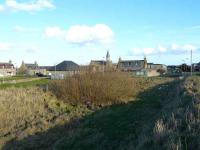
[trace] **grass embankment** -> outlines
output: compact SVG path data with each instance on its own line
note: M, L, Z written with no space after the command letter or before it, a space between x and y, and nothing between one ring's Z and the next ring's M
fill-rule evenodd
M200 78L199 76L195 76L193 77L188 77L186 80L179 89L178 96L173 99L173 103L167 105L167 106L163 111L163 116L159 119L157 120L155 124L153 137L148 140L155 143L157 149L172 149L176 150L189 149L200 149L200 135L199 137L200 129Z
M1 91L0 101L2 102L2 110L0 109L0 115L6 123L0 125L2 133L0 139L4 149L75 149L125 149L139 147L142 137L152 129L159 113L162 108L163 102L167 96L173 97L170 91L174 88L176 83L171 83L173 79L167 78L132 78L131 84L133 85L132 92L132 99L124 99L114 100L109 98L109 104L102 100L102 106L91 110L90 107L86 107L85 103L81 99L77 102L72 99L67 99L58 100L52 93L44 93L40 89L20 88L6 89ZM113 80L101 81L105 84L109 84L113 83L115 85L112 81L116 81L117 76L112 76ZM87 91L91 91L93 84L85 84L88 89ZM96 100L90 99L92 104L99 105ZM96 92L96 96L103 91L103 87L98 89L100 93ZM89 83L96 81L90 78ZM60 88L64 88L63 84L59 84ZM98 79L98 84L104 85ZM87 98L93 98L91 93ZM116 89L116 87L109 86L112 88ZM5 121L7 117L9 121ZM10 114L11 116L5 116ZM12 122L10 118L13 118Z

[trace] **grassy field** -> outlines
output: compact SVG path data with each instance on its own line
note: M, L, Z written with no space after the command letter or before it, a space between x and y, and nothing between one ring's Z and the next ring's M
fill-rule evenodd
M180 80L172 78L134 78L134 84L135 90L132 99L115 104L107 105L94 109L89 108L82 104L71 104L65 101L61 101L51 92L44 92L40 89L35 87L17 88L7 88L0 91L0 120L0 144L3 150L18 149L41 149L64 150L68 149L73 150L97 150L104 149L108 150L117 149L117 150L142 149L152 150L159 149L172 149L176 150L200 148L198 134L200 130L199 106L198 99L200 95L200 77L190 77L184 80Z
M3 77L5 78L1 77L0 78L0 82L4 81L17 80L25 79L29 78L33 78L34 77L24 76L13 76L11 77Z
M36 85L40 86L38 85L44 85L49 83L51 81L48 79L36 79L38 80L33 80L27 81L16 83L6 83L0 84L0 89L10 88L13 87L18 87L16 88L22 87L26 88L27 87L38 86ZM20 80L19 78L18 80Z

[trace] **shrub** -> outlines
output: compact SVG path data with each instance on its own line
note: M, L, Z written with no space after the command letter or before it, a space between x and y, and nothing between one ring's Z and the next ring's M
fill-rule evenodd
M65 80L55 81L50 85L50 89L54 92L56 96L67 102L69 102L75 104L80 103L84 103L88 105L92 104L99 105L118 103L118 102L126 100L133 96L133 92L134 86L133 78L128 74L124 73L119 73L113 72L115 73L89 73L78 75L76 75L72 77L66 78Z

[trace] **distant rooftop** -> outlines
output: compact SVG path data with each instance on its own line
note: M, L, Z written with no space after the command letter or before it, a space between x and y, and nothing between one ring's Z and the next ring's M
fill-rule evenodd
M58 71L74 71L79 69L79 65L72 61L64 61L62 62L57 65L50 68L49 69L50 71L54 71L56 69Z

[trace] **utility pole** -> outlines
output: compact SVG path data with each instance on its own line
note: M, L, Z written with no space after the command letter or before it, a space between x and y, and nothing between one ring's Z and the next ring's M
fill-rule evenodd
M193 68L192 63L192 59L193 55L192 54L192 49L191 52L191 75L192 77Z

